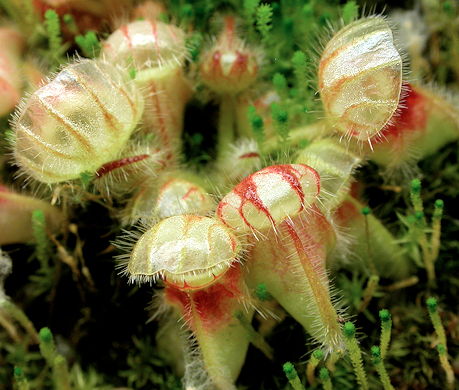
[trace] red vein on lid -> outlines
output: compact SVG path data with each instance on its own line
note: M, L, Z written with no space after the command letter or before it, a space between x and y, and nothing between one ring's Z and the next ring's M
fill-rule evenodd
M168 131L165 120L159 95L162 92L158 92L156 86L153 81L150 86L151 96L154 106L154 110L158 120L158 125L159 135L164 146L168 149L170 149L170 144L171 142L169 136ZM167 155L166 159L169 159L169 155Z
M255 158L260 157L259 153L255 152L249 152L244 154L239 157L240 159L251 158Z
M284 181L288 182L291 188L296 192L298 197L299 197L301 206L300 205L300 210L302 209L305 195L301 184L297 175L302 176L299 171L290 165L286 164L287 165L278 165L274 166L270 169L282 177Z
M231 51L234 42L235 28L235 21L234 17L226 17L225 20L225 30L227 31L228 37L227 36L228 43L228 47Z
M127 25L124 25L120 27L120 30L126 39L128 44L129 48L132 49L132 42L131 37L129 33L129 30Z
M156 87L153 82L151 85L151 90L153 94L152 97L155 107L155 112L158 118L159 124L159 129L163 143L167 146L169 145L169 136L167 131L166 126L165 120L163 115L159 97L159 93L157 91Z
M109 162L101 166L96 172L96 176L99 178L109 173L114 170L143 160L149 157L151 155L147 154L143 154L141 155L133 156Z
M198 188L196 187L191 187L186 193L186 194L182 196L182 200L186 200L191 194L198 191Z
M150 25L152 30L153 40L153 42L155 46L155 48L159 57L160 47L158 41L158 35L157 26L155 22L154 21L150 21Z
M239 196L240 200L240 204L238 208L238 212L241 217L246 225L251 228L254 228L252 224L249 222L244 214L243 208L246 203L249 202L255 206L258 210L265 214L272 224L275 224L275 222L266 206L258 195L258 190L256 185L253 180L255 174L249 176L233 189L234 193Z
M240 197L240 204L238 208L238 212L245 224L251 228L253 227L244 214L243 207L248 201L260 211L266 215L272 224L276 224L270 212L261 199L258 194L258 189L254 179L255 177L266 174L276 174L282 177L283 180L289 184L291 188L295 191L300 200L300 212L303 208L305 195L300 180L304 175L293 166L289 164L277 165L266 168L249 176L236 186L232 192ZM320 192L320 181L317 174L313 169L306 165L300 165L310 171L314 177L318 189L317 194ZM218 215L222 217L222 208L228 203L221 203L218 208Z

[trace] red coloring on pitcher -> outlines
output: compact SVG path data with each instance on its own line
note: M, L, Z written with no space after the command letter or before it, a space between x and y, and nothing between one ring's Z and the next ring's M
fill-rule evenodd
M425 130L428 118L427 114L427 102L425 97L414 89L410 84L406 83L404 87L406 95L403 104L397 113L392 119L392 123L383 129L380 134L375 137L375 143L385 143L392 138L402 138L407 132L420 131Z
M232 266L225 274L223 278L218 282L200 290L190 291L183 290L170 286L166 287L165 292L165 298L168 303L175 305L180 311L187 324L193 329L195 320L198 319L206 330L211 331L216 331L222 326L227 324L233 317L233 307L238 301L242 294L240 287L242 275L242 271L239 265Z

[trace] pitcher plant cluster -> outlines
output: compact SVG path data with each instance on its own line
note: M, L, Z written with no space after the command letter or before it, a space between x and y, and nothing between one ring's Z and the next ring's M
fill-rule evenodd
M118 237L113 244L121 254L112 262L122 280L151 291L163 332L175 335L180 342L161 346L170 353L187 389L234 389L251 343L269 357L273 352L252 319L268 323L279 314L279 306L301 325L318 348L308 364L308 381L315 382L314 371L322 359L334 361L348 354L360 388L369 388L355 329L332 281L340 269L358 269L368 277L368 299L382 278L402 283L412 275L416 265L425 268L430 286L436 286L435 262L439 255L443 200L437 199L431 223L425 213L415 164L459 137L459 107L452 97L410 76L408 60L420 61L414 47L398 42L391 22L386 16L368 13L361 17L354 1L345 4L341 19L315 48L317 60L313 63L310 52L297 50L292 58L293 72L288 78L280 71L270 75L274 62L283 60L265 55L272 42L272 18L278 7L253 1L243 1L243 18L233 11L224 10L214 15L217 34L211 38L197 32L183 14L181 23L167 16L167 5L149 1L130 8L116 28L100 39L83 24L96 22L107 3L75 2L73 14L50 9L42 0L31 14L39 21L43 12L42 35L49 37L48 68L56 71L45 75L25 54L32 39L23 25L4 24L0 29L2 45L0 52L0 115L10 115L10 129L5 133L11 153L0 163L9 165L15 179L0 185L0 245L35 241L37 257L45 269L51 250L66 258L63 238L77 231L73 210L82 203L97 202L104 205L118 225ZM367 207L354 172L369 162L377 165L381 174L391 183L411 182L412 215L405 219L419 260L416 264L401 243ZM215 151L212 160L197 165L184 158L184 144L190 124L184 117L190 100L212 101L218 108L215 124ZM55 386L67 390L66 364L52 346L52 334L31 332L44 348L42 353L53 369ZM383 309L381 345L370 349L374 365L386 390L393 388L383 364L390 340L390 313ZM440 339L438 350L449 388L455 386L440 320L431 301L428 309ZM283 368L293 388L303 388L293 365L288 363ZM332 365L321 368L319 377L325 389L332 387ZM82 57L61 58L74 40ZM12 0L4 7L14 16L18 4ZM0 306L15 305L2 291ZM18 386L28 382L18 369L15 373ZM311 89L316 88L316 100L311 99ZM76 267L69 258L66 265Z

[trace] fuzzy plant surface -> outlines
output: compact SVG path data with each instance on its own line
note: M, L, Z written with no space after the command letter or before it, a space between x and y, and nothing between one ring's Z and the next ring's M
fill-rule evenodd
M459 188L459 4L452 0L387 1L291 0L144 0L0 0L0 390L91 390L382 389L459 389L459 216L456 206Z

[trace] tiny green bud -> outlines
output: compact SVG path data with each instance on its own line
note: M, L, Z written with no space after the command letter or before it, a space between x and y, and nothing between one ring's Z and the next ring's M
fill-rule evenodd
M301 67L305 66L306 60L306 56L304 53L300 51L296 51L293 56L292 58L292 62L295 67Z
M288 362L283 365L283 369L285 374L291 385L294 390L304 390L304 388L301 382L293 365L289 362Z
M366 206L362 208L361 213L365 216L369 215L370 213L371 215L371 209L367 206Z
M390 312L386 309L384 309L379 312L379 316L381 321L381 331L380 348L380 352L382 359L386 356L389 346L391 335L392 322Z
M66 25L67 29L69 30L71 34L75 35L78 34L78 27L75 22L75 20L72 14L64 14L62 20L63 18L63 21Z
M256 286L256 288L255 293L258 299L262 301L267 301L272 299L272 297L270 293L268 291L265 283L261 283Z
M347 338L351 338L355 336L355 328L354 324L350 322L346 322L343 328L344 334Z
M283 370L288 380L292 380L296 378L297 377L297 373L292 363L288 362L286 362L283 366Z
M252 122L251 123L254 128L259 129L263 128L263 119L259 116L257 115L252 118Z
M322 367L319 372L319 376L322 381L325 381L329 379L330 377L328 369L324 367Z
M19 367L15 366L17 367L14 367L14 375L16 379L22 379L23 375L24 375L23 370Z
M284 75L280 73L276 73L273 77L273 84L276 90L279 91L284 91L287 87L287 83L286 79Z
M29 390L30 386L26 377L23 371L20 367L14 367L14 377L17 386L13 387L18 390Z
M275 103L274 102L271 106L272 114L273 119L281 124L285 124L288 120L288 115L287 111L281 108L279 104Z
M47 11L46 9L45 15L45 19L50 19L54 18L58 16L56 12L52 9L48 9Z
M362 390L368 390L368 385L362 359L362 354L357 341L355 337L355 325L351 322L346 322L343 328L343 332L345 336L345 342L354 370L358 382Z
M426 300L426 304L428 308L429 312L434 313L437 311L438 305L437 301L435 298L431 297Z
M321 360L323 358L324 354L322 350L321 349L317 349L315 350L314 350L312 354L314 358L318 359L316 360Z
M288 120L288 115L287 111L280 109L276 114L276 120L281 123L286 123Z
M411 189L412 193L417 194L419 194L421 190L421 181L418 179L413 179L411 182Z
M437 199L434 204L434 211L433 218L434 224L433 228L435 231L435 223L439 224L441 219L443 215L444 204L443 200L439 199ZM438 236L440 233L440 226L437 226L438 232Z
M383 309L379 311L379 315L380 319L382 322L386 322L391 320L391 316L389 311L387 309Z
M54 356L55 358L56 352L55 345L53 340L53 336L51 330L47 326L39 330L39 338L40 342L39 344L40 352L47 362L49 366L53 366Z
M39 337L42 342L47 343L51 342L53 339L52 333L50 329L47 327L43 327L45 328L40 329L39 333Z
M371 349L371 354L373 358L381 358L381 351L379 347L377 346L372 346Z

